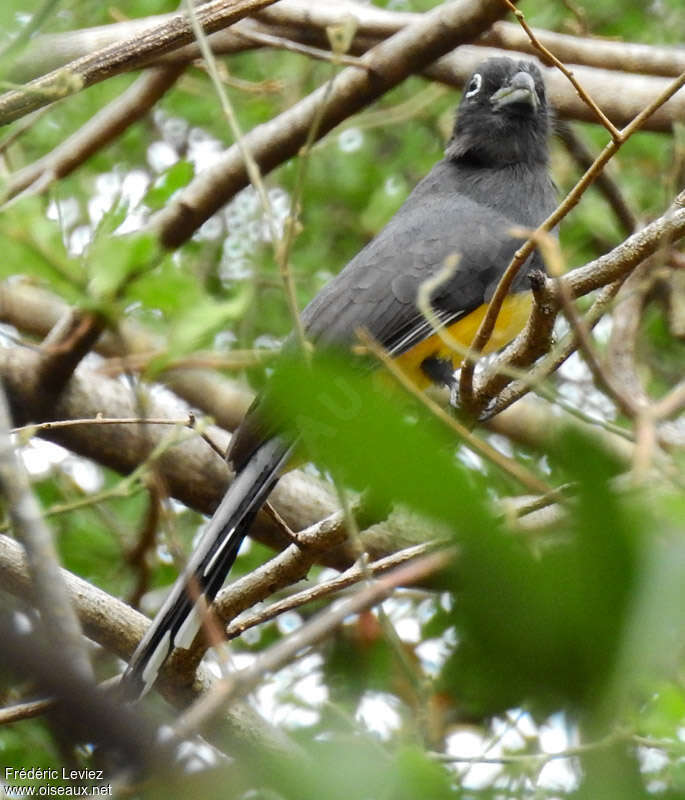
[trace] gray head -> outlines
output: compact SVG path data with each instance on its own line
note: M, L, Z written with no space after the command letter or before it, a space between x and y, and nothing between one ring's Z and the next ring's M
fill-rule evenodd
M514 163L546 164L548 158L547 139L550 127L550 114L543 80L539 68L531 62L506 58L491 58L481 63L467 82L459 105L453 134L446 150L446 157L488 167L496 167Z

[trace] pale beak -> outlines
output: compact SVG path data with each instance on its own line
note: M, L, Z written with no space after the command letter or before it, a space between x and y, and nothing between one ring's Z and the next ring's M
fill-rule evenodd
M533 110L537 110L539 102L533 77L527 72L522 71L515 74L507 86L501 88L491 96L490 101L496 110L506 105L519 104L528 104Z

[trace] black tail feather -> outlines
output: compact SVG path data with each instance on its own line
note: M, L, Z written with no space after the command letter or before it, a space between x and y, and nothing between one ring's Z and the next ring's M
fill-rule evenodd
M202 625L202 608L210 604L223 584L254 518L278 480L279 471L288 457L290 448L278 438L272 438L260 447L236 476L216 511L185 569L176 581L162 607L136 649L122 678L123 695L128 700L133 701L143 696L153 685L162 666L175 647L188 648Z

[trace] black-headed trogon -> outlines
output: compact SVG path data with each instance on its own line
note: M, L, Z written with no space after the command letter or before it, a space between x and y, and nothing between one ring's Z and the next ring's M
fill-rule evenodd
M533 63L494 57L480 64L465 85L452 136L444 157L416 187L382 231L326 285L301 313L306 338L318 347L329 345L348 348L358 342L357 331L364 329L395 357L402 368L420 385L428 384L438 359L451 361L450 370L458 368L461 358L446 347L416 303L421 284L437 274L451 257L456 266L450 277L435 289L429 299L435 315L457 341L469 346L501 276L523 240L510 234L513 227L535 228L556 208L556 193L548 172L548 137L551 117L541 73ZM273 488L288 459L292 443L277 435L263 436L258 402L234 435L228 457L236 475L184 570L135 652L122 679L126 696L133 699L147 692L174 647L188 648L202 625L198 591L209 604L220 589L255 516ZM531 307L529 272L544 268L539 254L535 251L519 272L501 310L488 350L503 347L523 328Z

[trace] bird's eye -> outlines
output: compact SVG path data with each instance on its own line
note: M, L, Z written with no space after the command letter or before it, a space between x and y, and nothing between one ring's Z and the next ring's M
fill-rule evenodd
M482 83L482 77L479 73L473 74L473 76L468 86L465 96L467 98L475 96L479 91L481 87Z

